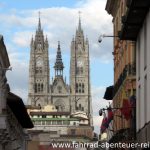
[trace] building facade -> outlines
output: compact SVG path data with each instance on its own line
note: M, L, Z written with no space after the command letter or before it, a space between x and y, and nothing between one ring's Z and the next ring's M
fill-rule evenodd
M136 114L136 122L137 126L136 127L137 137L137 141L140 143L149 142L150 140L150 126L149 107L150 109L149 102L150 95L149 91L150 87L149 88L150 82L149 76L150 70L149 71L150 62L149 58L150 52L149 48L150 46L149 42L150 36L150 27L149 29L150 23L150 10L149 12L150 5L150 1L146 0L142 1L131 0L133 1L128 1L127 5L126 5L128 10L124 16L125 20L122 25L120 37L122 39L128 40L132 40L136 42L136 65L137 69L136 78L137 83L136 84L137 92L136 97L137 95L137 101L136 105L137 109ZM141 147L142 150L145 147Z
M10 64L7 52L3 39L3 38L0 34L0 150L26 150L27 142L29 139L29 137L26 130L28 128L32 128L33 126L24 104L21 98L10 92L9 84L7 83L6 72L8 69L9 71Z
M143 25L139 32L136 43L136 48L137 56L136 54L137 62L137 73L136 77L137 81L137 100L138 98L137 105L137 137L139 142L141 143L150 141L150 117L149 115L150 111L150 107L149 103L150 103L149 99L150 97L150 93L148 92L150 88L150 62L149 58L150 54L150 49L149 51L150 45L149 41L150 37L150 10L145 17L144 20Z
M135 98L136 92L136 61L135 44L134 42L125 40L120 40L118 34L121 29L122 22L121 24L122 17L126 12L127 7L126 6L126 1L124 0L108 0L106 6L106 11L110 14L111 14L113 18L112 23L113 21L114 39L114 50L112 54L113 54L114 58L114 77L113 98L113 108L118 108L113 111L114 115L113 120L112 129L109 134L111 138L110 141L114 142L114 140L118 142L121 141L129 141L133 139L135 135L135 130L134 132L135 124L135 116L132 116L132 118L126 118L126 116L124 116L122 111L119 111L124 108L125 103L130 103L130 99L134 96ZM126 106L128 110L131 109L133 110L133 114L136 111L132 109L133 108L129 108L133 106Z
M89 43L87 38L85 39L81 25L81 21L79 18L79 23L75 38L72 39L71 45L71 49L70 72L70 85L68 85L64 79L63 72L64 67L62 59L61 52L60 43L58 43L57 53L56 57L56 61L54 65L55 72L55 76L50 85L50 75L48 50L49 46L47 38L44 37L42 28L41 27L41 22L39 17L38 29L36 30L36 34L34 40L32 37L31 44L30 62L29 69L29 89L28 104L35 106L39 105L42 107L48 104L53 104L57 107L58 111L69 111L72 113L78 110L86 112L89 117L91 117L92 110L91 105L91 92L90 87L89 52Z
M89 58L89 43L87 37L85 40L83 31L81 25L81 21L79 17L79 22L75 37L72 39L71 46L70 71L70 85L67 84L63 74L64 66L61 52L60 41L58 44L56 56L56 60L54 66L55 75L50 84L49 50L49 45L47 37L44 36L43 31L41 27L41 21L39 17L38 27L34 39L32 36L31 44L31 48L29 70L29 87L28 104L32 106L29 108L40 108L40 110L32 109L29 110L29 113L34 123L35 127L34 129L30 131L33 141L39 143L36 145L49 145L49 141L71 141L78 140L84 141L86 138L91 141L93 134L92 112L91 99L90 81ZM45 141L45 143L40 141ZM45 112L46 106L47 108ZM36 113L33 111L37 111Z

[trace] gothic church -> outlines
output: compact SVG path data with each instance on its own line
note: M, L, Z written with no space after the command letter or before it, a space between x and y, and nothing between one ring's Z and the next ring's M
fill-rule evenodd
M54 66L55 72L55 77L50 84L50 78L49 55L49 45L47 37L45 37L42 30L40 16L39 18L38 27L34 38L32 38L30 46L31 50L30 53L29 76L29 85L28 104L32 106L39 106L43 107L50 104L54 105L58 112L70 112L70 114L77 112L85 112L89 120L89 125L92 125L92 109L91 100L90 77L90 73L89 50L89 43L87 38L85 39L82 27L81 26L81 20L79 16L79 21L75 36L71 42L71 47L70 70L70 84L68 85L64 79L63 72L64 66L62 58L60 42L58 42L58 46L57 50L56 59Z

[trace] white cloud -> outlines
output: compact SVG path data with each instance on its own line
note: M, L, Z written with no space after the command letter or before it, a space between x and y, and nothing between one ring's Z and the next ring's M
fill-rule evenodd
M81 15L82 21L82 26L84 30L85 36L87 35L89 39L90 45L90 54L93 59L101 60L104 64L105 62L109 63L112 58L111 52L112 40L108 38L103 40L103 42L99 45L97 41L99 36L101 33L112 34L111 17L107 14L105 10L105 6L106 0L82 0L84 1L79 1L75 8L58 7L48 8L43 8L36 10L23 10L19 12L13 9L12 14L0 14L0 18L3 28L8 32L10 36L11 44L5 45L8 46L10 61L13 68L13 72L8 72L8 82L10 83L12 91L24 98L25 103L27 99L28 79L28 61L30 52L24 51L22 51L22 48L25 48L29 50L29 44L31 39L31 35L34 34L37 27L38 19L38 11L41 10L41 17L42 27L44 30L44 34L48 36L49 44L50 59L50 63L54 62L55 55L57 47L57 41L60 40L61 44L62 51L67 54L69 54L71 40L74 34L78 24L78 13L79 9L82 13ZM109 102L103 99L105 87L92 87L92 95L93 105L94 124L98 133L99 128L102 117L99 117L98 114L99 109L107 106Z
M106 1L104 0L87 0L85 1L79 1L80 7L78 4L78 7L74 8L59 7L47 8L40 8L42 9L36 10L24 10L18 13L16 11L15 13L10 15L2 14L0 15L0 19L6 24L10 26L12 26L12 28L18 28L12 38L13 38L14 43L17 44L22 47L26 46L27 47L29 42L28 42L31 38L31 34L33 33L35 32L35 28L37 27L38 19L38 11L40 10L42 12L41 15L42 26L44 30L44 33L48 35L49 42L50 48L54 48L56 47L56 43L59 39L64 44L62 48L67 52L70 50L70 44L72 37L75 33L75 30L77 26L78 22L78 13L79 9L82 13L81 16L82 22L82 26L84 30L85 35L87 35L89 39L90 45L91 56L95 58L97 58L104 62L109 62L110 59L112 59L111 50L112 52L111 45L112 40L109 38L105 39L105 40L104 44L98 45L98 38L101 33L105 33L112 34L111 19L111 17L106 13L105 9L105 5ZM10 19L6 19L4 18L9 18ZM32 29L32 33L31 32L31 28ZM21 31L23 30L27 30L25 31ZM22 30L20 30L21 27Z
M96 87L92 86L92 98L93 112L94 115L98 115L99 109L104 108L109 105L109 101L103 99L104 94L106 89L106 87Z
M10 55L9 56L10 62L12 67L12 71L8 71L7 74L8 82L10 86L10 90L19 96L23 99L26 104L27 101L27 96L28 92L27 94L28 88L28 65L22 58L22 60L21 62L18 58L17 60L18 54L17 52L17 54L13 53Z
M13 39L12 40L17 46L24 47L29 47L31 39L32 33L32 32L27 31L24 31L20 32L16 32L14 35Z
M101 116L93 116L93 122L94 126L96 126L100 127L103 117Z
M93 114L93 119L94 131L97 133L99 133L102 120L103 117L101 116L99 116L99 110L103 108L107 108L105 107L108 106L110 101L104 100L103 98L105 91L106 87L96 87L92 86L92 98Z

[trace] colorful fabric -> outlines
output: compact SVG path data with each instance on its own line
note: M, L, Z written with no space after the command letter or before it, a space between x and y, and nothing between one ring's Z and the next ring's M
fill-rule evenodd
M108 126L109 124L113 119L113 117L114 115L112 110L110 106L107 110L108 112L108 118L107 116L108 120Z
M103 133L106 129L107 127L108 129L108 125L109 126L107 117L106 117L104 118L103 119L101 125L101 133Z
M123 101L122 108L120 110L125 119L128 120L131 118L131 114L132 110L131 105L128 99L123 99Z
M136 107L136 98L133 94L129 99L130 101L131 107L134 107L132 108Z

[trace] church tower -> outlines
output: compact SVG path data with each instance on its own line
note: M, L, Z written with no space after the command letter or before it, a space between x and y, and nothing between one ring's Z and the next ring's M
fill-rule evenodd
M32 36L30 47L30 54L29 73L29 91L28 100L28 104L35 106L41 105L39 106L44 106L48 104L49 85L49 63L48 50L49 46L48 42L47 37L45 38L43 34L43 31L41 27L41 23L40 16L39 17L38 28L37 28L34 39Z
M87 37L85 40L84 35L81 25L81 20L79 16L79 20L78 29L77 27L75 38L72 39L71 46L71 52L70 71L70 82L71 100L71 109L72 113L79 111L84 112L86 113L90 121L90 125L92 124L92 119L90 120L92 111L91 110L91 96L90 83L90 79L89 54L89 43Z

